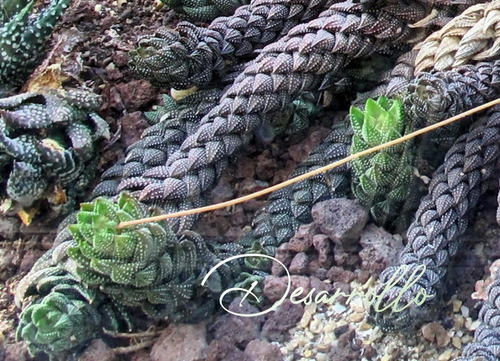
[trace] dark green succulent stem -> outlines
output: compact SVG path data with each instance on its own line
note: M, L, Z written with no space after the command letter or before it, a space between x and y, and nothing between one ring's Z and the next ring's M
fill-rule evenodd
M31 0L5 0L0 3L0 24L4 24L7 20L11 18L16 14L20 12L23 8L27 6L30 1Z
M49 5L45 8L34 18L29 18L34 5L34 1L20 1L10 0L2 3L2 15L0 19L0 41L0 95L5 92L17 87L23 83L29 75L41 62L47 50L50 43L48 40L53 30L55 25L71 2L71 0L52 0Z
M205 22L209 22L218 17L232 15L238 7L248 4L249 0L160 0L171 9L177 13L182 17L189 21Z
M25 340L28 346L29 353L35 356L39 353L48 354L51 359L65 360L80 348L88 341L100 335L103 327L111 331L117 331L121 329L132 331L130 317L123 308L116 304L108 297L94 289L89 289L82 286L77 278L71 275L59 265L53 265L43 270L43 276L31 278L29 285L23 292L22 298L31 295L39 295L36 299L24 308L21 314L16 336L18 341Z
M312 1L304 0L263 0L250 2L249 6L244 6L237 9L234 15L214 20L206 29L184 22L179 23L175 30L158 30L155 34L143 37L139 41L139 47L130 53L132 67L139 76L161 86L167 86L179 89L186 89L193 86L207 87L225 77L233 65L240 62L240 58L251 56L254 51L262 48L278 39L299 23L305 23L314 19L336 1L328 0L316 0Z

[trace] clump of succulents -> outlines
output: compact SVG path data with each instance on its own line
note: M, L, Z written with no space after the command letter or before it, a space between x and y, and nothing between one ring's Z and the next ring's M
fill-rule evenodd
M71 205L75 198L85 191L93 179L95 165L96 142L103 138L109 139L110 134L107 123L97 113L100 106L100 97L90 92L79 90L63 90L47 89L42 92L27 93L0 99L0 158L1 180L3 184L2 194L24 207L32 207L36 201L48 200L55 206L65 204Z
M19 341L23 339L27 342L29 352L34 356L41 352L49 354L52 358L57 355L67 359L68 354L77 351L79 347L87 341L99 335L103 328L112 331L129 330L133 329L129 314L121 307L96 289L85 288L80 284L78 279L59 265L53 265L41 271L43 277L32 277L29 286L21 298L35 294L40 296L25 308L21 314L16 336Z
M376 222L383 224L396 217L401 206L410 190L410 184L413 176L412 157L408 144L403 143L380 151L367 157L360 157L352 162L354 174L352 185L353 192L363 205L369 208ZM405 133L405 119L402 101L381 97L376 100L370 99L366 102L366 107L364 111L356 107L350 107L350 120L354 132L352 144L351 153L357 153L378 145L400 138Z
M22 84L33 70L40 64L50 43L47 41L51 34L56 23L70 4L71 0L54 0L36 16L31 16L35 1L21 0L4 0L0 4L0 95Z
M33 353L40 351L55 355L74 349L87 340L98 335L101 327L113 330L130 331L137 328L129 315L144 314L152 318L166 318L170 321L195 321L210 314L214 309L220 294L229 287L249 286L254 280L262 280L261 269L271 266L259 258L246 258L232 261L217 268L202 286L202 280L209 271L222 260L232 256L247 253L266 253L259 244L246 245L238 244L220 245L205 241L195 233L188 230L176 236L165 222L153 222L120 228L120 223L155 215L145 206L128 193L123 193L115 200L100 197L89 203L84 203L76 216L76 223L67 227L67 237L37 262L30 273L21 281L16 294L16 302L24 301L27 296L37 296L32 303L27 305L21 315L21 321L17 332L18 338L26 340ZM70 343L61 342L64 337L72 338ZM261 289L257 288L254 292L258 293Z
M181 307L192 295L192 288L197 277L192 277L198 270L197 247L193 241L186 239L179 242L169 228L156 223L151 223L118 229L118 223L145 217L146 212L136 200L130 196L122 195L117 204L105 198L99 198L90 203L83 203L77 217L78 223L68 226L77 244L68 250L68 254L76 263L76 274L88 287L99 287L103 292L111 295L125 305L141 307L147 314L154 314L155 305L167 304L173 309Z
M24 310L20 316L20 321L17 331L17 338L27 340L30 353L34 355L40 352L46 352L50 354L70 350L81 343L94 337L98 334L101 317L98 311L91 303L95 298L92 291L74 287L70 284L62 283L44 297L40 298Z
M231 15L238 7L248 4L249 0L160 0L163 3L187 20L192 21L205 22L209 22L218 17L221 16Z
M119 228L119 223L147 217L151 215L146 206L127 193L122 193L116 203L106 198L97 198L91 203L83 203L77 217L77 223L69 226L75 244L67 250L67 254L75 264L74 272L84 285L91 288L96 287L119 303L129 307L140 307L144 313L154 318L167 316L171 320L186 320L198 317L208 311L205 307L201 307L200 300L204 300L209 310L214 304L207 298L222 291L223 287L239 277L239 267L233 265L234 271L226 269L212 280L207 287L201 287L201 280L210 269L222 259L244 251L243 246L226 249L207 243L196 233L189 231L183 232L177 237L165 223L147 223L129 227Z

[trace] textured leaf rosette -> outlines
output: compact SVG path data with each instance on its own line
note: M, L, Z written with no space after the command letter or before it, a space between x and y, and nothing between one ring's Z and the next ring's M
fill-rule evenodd
M363 205L369 207L372 215L377 223L384 224L396 216L409 191L412 178L412 172L411 153L406 142L356 160L353 163L354 174L352 186L353 192ZM350 107L350 118L354 133L351 149L351 153L356 153L401 137L405 131L405 123L403 106L401 100L392 100L381 96L378 100L368 99L365 111L355 107Z
M19 86L27 79L29 75L41 62L50 43L49 39L55 25L69 5L72 0L52 0L49 5L37 14L33 15L33 8L36 1L16 0L0 1L0 96L3 92L8 93L11 89Z
M26 300L26 296L35 296L35 300L26 306L20 316L20 320L16 335L18 341L23 340L27 343L29 351L33 355L42 352L62 358L75 351L91 339L98 336L103 328L113 331L130 331L134 328L130 316L124 308L96 289L88 288L81 285L76 277L59 265L54 264L28 275L22 282L27 287L20 287L16 293L16 301Z
M193 311L193 306L188 302L195 293L200 279L217 259L210 253L200 237L191 232L186 232L178 238L166 224L149 223L118 229L119 223L150 216L145 207L130 195L122 193L117 203L105 198L98 198L91 203L83 203L77 217L77 224L68 226L77 245L68 249L68 254L76 263L76 274L87 287L95 286L121 304L140 307L147 314L154 317L169 315L172 319L181 318Z
M68 282L68 276L53 275L46 278L39 286L39 291L43 292L43 288L53 288L49 293L27 306L21 314L16 336L18 340L23 339L27 342L30 353L34 355L39 352L45 352L49 354L61 354L74 348L97 335L100 330L101 316L94 304L96 294L78 285L75 280Z

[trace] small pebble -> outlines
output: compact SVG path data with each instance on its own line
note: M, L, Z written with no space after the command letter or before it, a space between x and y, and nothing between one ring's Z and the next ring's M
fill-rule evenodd
M316 354L316 361L327 361L328 359L328 355L324 353L319 352L319 353Z
M309 329L312 333L317 334L321 333L323 329L323 322L318 318L318 319L316 318L312 320L310 324Z
M363 300L359 297L357 297L349 303L349 307L355 312L360 313L364 313L365 311L364 305L363 304Z
M461 300L455 298L455 299L452 300L453 307L453 311L454 313L458 313L461 310L462 302Z
M353 313L348 316L348 320L353 323L357 323L363 321L365 316L364 313L359 313L355 312L357 313Z
M331 333L327 334L324 334L324 335L316 346L317 350L321 352L328 352L331 348L332 344L335 340L334 339L334 335Z
M304 308L304 312L302 317L298 325L302 328L306 328L309 324L312 318L312 317L316 311L316 305L315 303L311 303Z
M454 336L456 337L452 337L452 344L455 348L460 349L462 349L462 343L460 337L458 337Z
M362 323L359 327L359 328L361 331L365 331L373 329L373 325L367 322Z
M338 327L333 330L334 334L337 338L341 335L348 331L349 329L349 325L347 324L345 324Z
M453 315L454 327L456 329L460 329L464 326L465 320L463 316L459 315Z
M436 346L441 347L446 346L450 342L450 338L447 333L443 326L437 322L432 322L425 325L421 329L423 337L430 342L436 344Z
M452 349L446 349L445 351L440 354L438 358L438 361L449 361L452 357Z
M481 322L478 320L474 320L476 321L471 322L469 326L467 326L467 322L466 321L466 326L468 330L473 331L474 331L480 326Z
M337 304L333 305L332 310L335 314L340 314L344 313L347 309L347 307L339 303L335 303Z

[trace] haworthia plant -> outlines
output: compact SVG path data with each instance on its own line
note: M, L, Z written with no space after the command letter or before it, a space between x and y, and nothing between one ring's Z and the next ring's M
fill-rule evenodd
M36 1L16 0L1 1L0 9L0 95L22 84L28 76L40 63L44 56L49 44L48 40L55 25L71 2L71 0L51 0L50 4L36 16L32 16L32 10Z
M190 21L209 22L218 17L221 16L231 15L240 6L248 4L249 0L160 0L165 4L185 19Z
M403 203L411 189L410 185L413 177L412 154L408 144L403 143L383 150L366 157L360 157L352 162L354 174L352 184L353 192L363 205L370 209L371 214L376 222L382 225L396 218ZM383 97L379 97L376 101L372 99L368 100L364 111L356 107L350 107L350 119L354 134L350 153L354 154L401 137L405 131L405 118L402 100L394 100Z
M73 276L59 265L54 265L43 270L44 277L34 277L22 297L35 294L41 296L25 308L21 314L16 336L17 340L23 340L27 342L29 352L34 356L40 353L45 353L50 355L52 359L66 360L73 353L77 351L87 341L97 336L102 332L102 328L112 331L132 331L132 325L130 316L125 309L108 297L101 293L96 289L89 289L82 286L77 278Z
M32 270L20 283L16 298L19 303L32 294L35 300L24 309L17 336L26 340L32 352L42 351L56 355L74 348L98 334L97 330L101 325L114 330L129 331L138 326L131 322L131 314L167 319L173 322L188 322L207 317L215 309L220 293L230 287L248 287L254 281L262 281L262 269L268 269L270 264L258 258L245 258L221 265L202 287L201 281L209 271L222 260L232 256L247 253L267 253L260 244L234 244L220 245L205 241L196 233L187 231L175 236L166 223L148 223L122 228L117 227L122 222L143 218L152 215L148 208L126 193L122 193L116 201L100 197L89 203L82 204L82 210L76 215L77 223L69 226L69 238L62 240L34 266ZM74 343L55 343L69 335L73 335ZM86 318L93 322L79 325Z
M46 89L42 92L27 93L0 99L0 179L3 183L2 195L9 197L23 207L28 207L37 202L50 200L53 209L59 211L72 211L77 197L82 195L93 180L96 169L96 142L103 138L110 139L108 123L96 113L101 105L101 98L91 92L79 90L64 90ZM54 200L59 196L60 200Z

